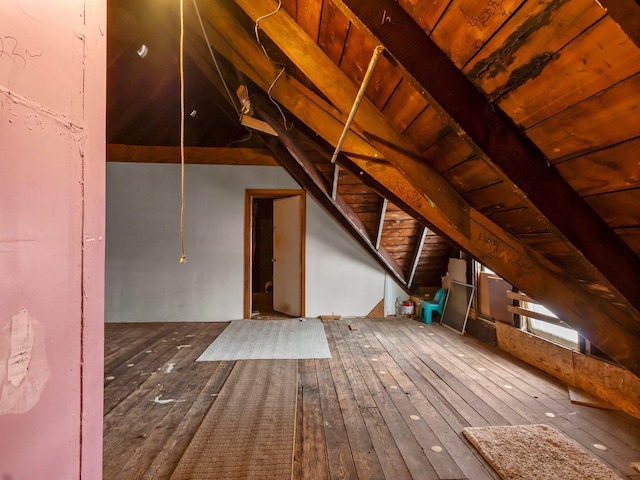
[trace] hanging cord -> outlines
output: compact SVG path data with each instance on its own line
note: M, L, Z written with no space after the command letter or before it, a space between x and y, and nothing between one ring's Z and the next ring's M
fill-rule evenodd
M248 134L244 137L238 140L231 141L231 142L227 144L226 148L228 148L232 145L239 143L243 143L251 139L252 138L253 130L246 128Z
M180 227L180 237L182 254L179 261L181 263L186 263L186 257L184 243L184 222L185 200L185 170L184 141L185 119L184 71L184 0L180 0L180 83L181 122L180 125L180 146L181 168L181 204Z
M267 93L270 100L275 105L282 117L285 129L288 131L293 128L293 122L287 127L287 120L282 109L275 99L272 97L271 92L276 83L285 71L285 68L283 67L270 86Z
M235 103L234 97L231 93L229 88L222 74L215 55L207 35L206 31L196 0L192 0L195 8L197 17L205 40L210 54L219 76L222 82L230 102L239 118L241 117L241 113Z
M256 19L254 28L256 40L262 49L266 57L273 63L274 63L260 39L259 30L260 29L259 24L261 21L274 15L281 9L283 1L279 0L277 8L273 11ZM283 67L273 81L268 89L268 95L270 100L276 107L281 115L285 129L289 131L293 128L293 122L287 127L287 120L282 109L275 99L272 97L271 92L277 82L285 71L285 68Z
M271 60L263 44L261 43L259 35L259 24L261 21L274 15L281 9L283 1L279 0L277 8L272 12L257 18L255 24L254 28L256 39L258 43L261 47L266 57Z

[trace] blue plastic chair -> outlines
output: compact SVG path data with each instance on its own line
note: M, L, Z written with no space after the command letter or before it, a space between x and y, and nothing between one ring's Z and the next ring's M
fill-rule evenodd
M442 316L443 310L447 295L447 290L441 287L436 293L432 301L421 301L421 310L420 317L425 323L430 324L432 323L433 315L436 312L440 318Z

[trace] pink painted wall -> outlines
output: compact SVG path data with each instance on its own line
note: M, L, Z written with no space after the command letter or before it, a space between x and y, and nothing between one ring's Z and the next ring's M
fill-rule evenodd
M0 476L3 480L101 478L104 237L104 181L106 0L66 0L62 2L22 0L4 3L0 17Z

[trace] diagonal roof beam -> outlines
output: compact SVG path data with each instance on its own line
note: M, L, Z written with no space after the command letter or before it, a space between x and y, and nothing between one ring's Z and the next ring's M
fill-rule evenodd
M337 4L347 7L345 12L354 23L377 42L382 43L431 105L442 113L465 139L494 167L503 174L504 178L522 191L524 195L547 219L554 230L572 244L576 253L586 259L636 310L640 310L640 259L566 182L555 168L549 167L547 158L532 141L528 139L508 117L485 97L395 0L385 0L374 2L367 0L338 0ZM381 23L383 12L390 21Z
M345 162L340 165L365 178L370 177L369 186L445 237L508 280L537 298L548 300L549 306L602 349L635 373L640 375L640 339L633 329L634 317L625 310L591 294L587 288L566 277L553 265L532 249L516 239L467 204L464 209L463 221L467 225L453 226L454 219L444 217L441 211L435 208L424 192L409 182L405 176L386 161L378 151L352 131L347 137L344 149L355 169L350 169ZM279 70L264 56L260 48L222 3L214 2L206 5L206 17L212 28L210 39L214 47L241 71L266 92L273 83L272 96L283 106L332 145L336 145L342 131L344 120L335 108L286 75L273 84ZM321 83L326 81L352 85L348 80L326 77L326 72L320 70L315 81ZM271 12L276 5L269 5L263 9ZM299 55L304 57L308 52L302 51ZM447 183L443 188L452 189Z
M337 192L332 192L331 187L327 186L324 178L313 162L307 159L304 151L297 147L292 136L271 117L267 110L270 106L265 108L264 105L259 111L267 122L279 133L277 140L274 136L258 134L261 139L278 163L286 169L334 218L341 225L347 230L355 240L363 246L384 269L402 285L406 287L406 279L403 271L391 254L383 248L377 249L373 246L373 239L369 238L366 228L358 216ZM210 62L210 56L205 44L201 40L202 31L199 25L195 20L195 11L191 11L187 18L191 21L190 28L197 32L196 38L189 36L186 42L188 55L211 81L218 92L224 96L224 87L218 74L213 68ZM251 75L252 68L242 61L240 71L250 78L256 79L255 75ZM223 73L228 81L231 74L221 65ZM216 40L219 48L221 44L215 32L213 36Z
M263 106L260 112L265 120L278 132L278 138L269 135L257 134L279 164L288 171L298 183L310 193L355 240L365 248L384 269L402 285L406 287L406 280L403 271L391 254L384 249L375 249L372 243L372 239L368 237L366 228L358 216L344 200L338 194L332 195L331 187L327 186L324 178L313 162L307 159L304 151L297 147L291 135L274 120ZM190 28L198 32L196 38L189 36L186 41L188 55L199 67L212 82L217 91L224 95L223 85L218 74L209 62L210 56L205 44L200 40L201 30L199 26L195 21L195 10L187 18L191 20ZM249 65L242 63L241 71L251 78ZM227 80L232 76L221 66ZM218 38L218 47L220 39L214 33L214 38ZM292 155L292 150L297 155Z
M406 174L411 182L427 196L437 195L438 199L430 198L435 209L441 211L443 218L451 219L451 224L465 233L469 234L468 223L466 219L466 203L462 198L437 171L423 161L414 145L401 135L388 120L376 108L370 100L364 97L355 116L355 124L363 131L366 138L383 156ZM280 9L278 13L260 21L260 30L266 33L285 55L289 57L305 76L311 80L344 115L350 112L357 94L357 88L321 49L284 11ZM275 0L234 0L254 21L276 9L278 4Z
M383 247L376 249L372 242L363 223L357 215L338 193L333 197L330 188L327 184L322 174L313 162L307 158L305 151L298 147L292 135L262 106L254 106L255 111L278 133L278 137L260 135L264 143L271 151L280 164L317 200L330 214L388 273L405 287L407 283L404 273L393 257Z

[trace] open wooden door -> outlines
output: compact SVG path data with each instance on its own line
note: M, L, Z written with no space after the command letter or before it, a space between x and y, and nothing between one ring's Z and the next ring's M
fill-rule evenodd
M273 199L273 307L275 311L294 316L302 316L302 287L301 280L303 260L302 241L302 199L300 195L289 197Z
M247 189L245 196L245 249L244 318L252 318L253 290L253 267L255 248L262 248L255 245L253 221L254 217L253 204L255 199L271 199L273 205L272 220L269 224L268 232L269 238L273 240L273 247L268 247L269 255L273 260L271 275L273 299L269 304L269 310L297 317L305 315L305 274L306 198L304 190L285 189L271 190L257 190ZM264 242L257 242L262 245L264 251Z

